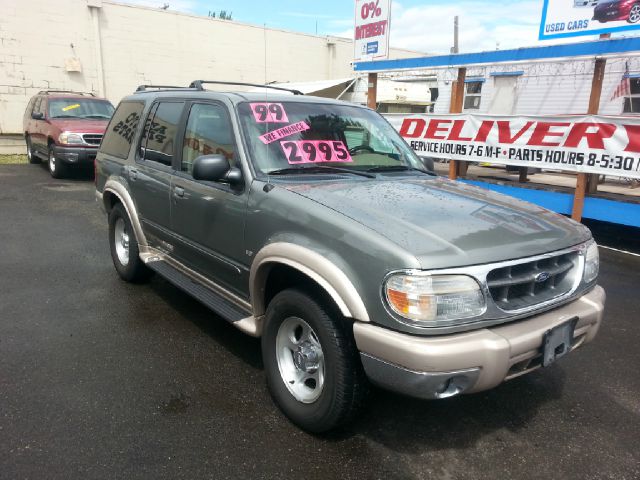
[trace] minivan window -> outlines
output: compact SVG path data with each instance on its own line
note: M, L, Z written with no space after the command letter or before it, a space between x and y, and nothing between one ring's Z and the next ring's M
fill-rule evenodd
M103 100L73 98L63 98L59 99L50 99L48 109L49 118L65 118L88 119L108 120L113 115L114 109L110 102Z
M142 143L143 145L143 158L144 160L157 162L167 166L171 166L173 160L175 145L175 140L181 115L184 107L184 102L160 102L155 110L152 118L150 117L145 124L145 130Z
M224 107L216 104L194 104L191 108L186 128L181 165L181 171L191 174L194 161L198 156L216 154L222 154L228 159L231 165L235 166L235 147L231 123Z
M42 97L39 97L35 100L32 112L32 114L35 113L42 112L41 105L43 100Z
M140 120L144 104L141 102L121 102L111 120L108 126L100 148L101 152L124 159L128 157L131 145Z

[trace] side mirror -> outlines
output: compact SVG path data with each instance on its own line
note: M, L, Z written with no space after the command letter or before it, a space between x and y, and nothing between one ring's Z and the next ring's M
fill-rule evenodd
M421 156L420 158L426 170L430 172L435 172L434 160L430 157L425 157Z
M36 120L40 120L44 119L44 114L41 112L33 112L31 116L33 120L34 119Z
M223 155L217 154L200 156L196 158L193 165L192 175L195 180L200 180L207 181L228 183L233 186L238 185L242 182L242 175L239 169L231 167L227 158Z

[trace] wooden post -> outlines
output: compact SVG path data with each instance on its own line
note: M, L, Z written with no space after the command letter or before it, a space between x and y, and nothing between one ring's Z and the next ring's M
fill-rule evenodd
M593 115L598 114L601 96L606 64L606 59L602 58L597 58L595 62L588 110L588 114ZM572 213L572 219L581 222L584 205L584 200L589 188L589 174L585 173L578 173L574 198ZM593 175L591 183L597 188L597 175Z
M466 68L460 67L458 70L457 80L453 83L452 87L450 109L450 113L461 113L463 109ZM458 176L460 172L460 165L458 161L451 159L449 165L449 179L455 180Z
M368 83L367 106L373 110L377 110L377 73L368 73Z

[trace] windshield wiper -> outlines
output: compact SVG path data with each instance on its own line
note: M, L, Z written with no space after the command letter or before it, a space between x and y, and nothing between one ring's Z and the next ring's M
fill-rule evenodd
M90 115L86 115L82 118L101 118L108 119L111 117L107 115L97 114L92 114Z
M389 165L387 166L379 166L370 168L365 171L368 172L378 172L376 173L392 172L415 171L427 174L435 177L435 173L413 167L411 167L404 165Z
M332 166L320 166L316 165L311 167L290 167L268 172L268 175L285 175L301 173L306 174L324 173L331 172L352 174L369 178L375 178L375 175L360 171Z

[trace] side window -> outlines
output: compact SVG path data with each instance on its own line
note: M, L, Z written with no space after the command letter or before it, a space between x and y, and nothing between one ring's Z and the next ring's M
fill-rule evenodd
M148 161L153 161L168 166L172 165L175 146L175 140L178 130L179 123L185 102L161 102L150 115L145 124L145 130L142 145L142 159Z
M33 105L33 110L32 108L31 114L40 112L41 111L40 108L42 100L42 97L37 97Z
M640 78L628 78L626 87L623 94L625 96L624 100L624 104L623 113L628 114L636 114L640 113Z
M225 108L221 105L213 104L194 104L191 108L184 138L181 171L191 174L194 160L200 155L221 154L227 158L233 167L236 163L236 149L233 137L233 130Z
M121 102L114 114L108 126L100 147L100 151L123 159L127 159L132 144L137 127L139 123L144 105L142 102Z

